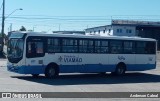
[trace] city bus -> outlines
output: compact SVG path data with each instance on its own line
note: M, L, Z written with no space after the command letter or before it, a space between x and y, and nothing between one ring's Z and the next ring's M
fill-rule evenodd
M44 74L48 78L53 78L57 77L61 73L103 73L110 72L116 75L123 75L127 71L143 71L147 70L156 69L156 58L157 42L155 39L135 37L105 36L84 35L70 34L49 34L34 32L12 32L9 38L7 51L8 55L7 69L8 71L22 74L30 74L36 77L41 74Z

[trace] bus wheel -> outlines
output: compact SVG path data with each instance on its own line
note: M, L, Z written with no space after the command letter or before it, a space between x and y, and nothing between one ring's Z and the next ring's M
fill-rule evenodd
M56 67L50 65L46 68L45 75L47 78L54 78L58 76L58 72L56 68Z
M38 74L32 74L33 77L36 78L40 75Z
M126 71L126 68L125 64L118 64L115 71L116 72L112 72L113 75L124 75Z
M102 75L106 75L106 72L101 72L98 74Z

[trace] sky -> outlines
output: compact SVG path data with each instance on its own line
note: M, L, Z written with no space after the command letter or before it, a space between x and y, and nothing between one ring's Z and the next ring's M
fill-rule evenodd
M5 33L6 33L12 29L13 30L18 30L23 26L28 30L32 30L40 32L43 31L49 32L53 31L57 31L62 30L60 31L69 30L84 30L84 29L98 26L107 25L111 23L111 19L120 19L131 20L152 21L160 21L160 0L4 0L6 1L5 12L5 16L7 17L5 21ZM0 0L0 14L2 14L2 0ZM15 10L18 9L21 8L24 10Z

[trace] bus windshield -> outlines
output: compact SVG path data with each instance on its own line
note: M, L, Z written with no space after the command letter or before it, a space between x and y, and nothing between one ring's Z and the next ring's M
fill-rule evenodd
M23 54L23 52L24 48L23 50L24 43L23 39L19 38L16 39L15 37L14 39L10 39L8 45L8 50L7 48L8 54L8 58L9 60L13 60L16 59L17 61L22 58Z

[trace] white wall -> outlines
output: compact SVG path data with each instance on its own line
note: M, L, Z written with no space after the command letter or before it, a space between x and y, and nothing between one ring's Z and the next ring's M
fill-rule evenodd
M114 29L113 34L113 35L118 36L135 36L136 34L136 27L134 26L119 26L115 25L117 26L113 26L113 31ZM117 29L121 29L123 31L121 32L117 32ZM128 32L127 34L127 30L131 30L131 33Z
M135 36L136 34L136 27L134 26L126 26L118 25L120 26L116 25L111 25L113 26L106 26L98 27L90 29L87 29L86 31L86 35L95 35L108 36L112 35L119 36ZM121 32L117 32L117 29L121 30ZM129 32L130 29L131 32ZM104 32L105 29L105 34ZM99 32L100 30L100 34Z
M87 29L86 31L86 35L97 35L106 36L113 35L113 31L112 26L101 26L103 27L98 27L90 29ZM105 30L105 34L104 32Z

